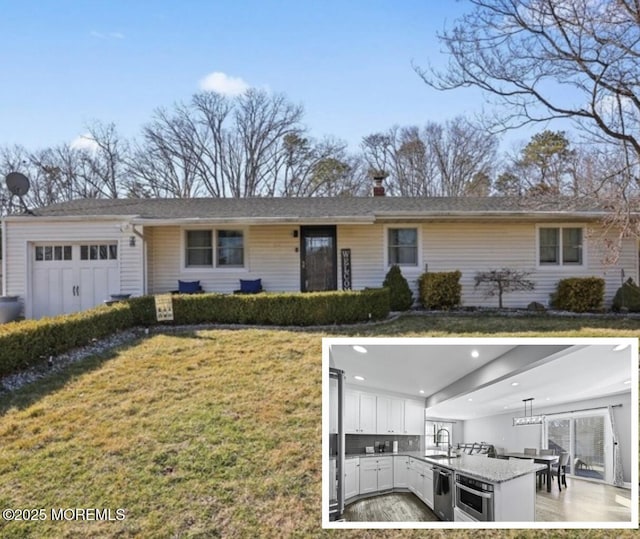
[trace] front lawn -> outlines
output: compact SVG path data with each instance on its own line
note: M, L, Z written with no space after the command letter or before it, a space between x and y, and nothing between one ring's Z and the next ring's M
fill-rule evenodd
M0 509L45 509L46 520L8 523L0 518L1 537L269 537L364 536L362 531L322 531L321 523L321 337L325 336L617 336L638 336L640 320L530 317L525 318L441 316L409 317L387 324L341 328L332 331L257 329L216 329L157 335L71 366L65 372L0 397ZM115 520L117 508L126 510L126 519L103 522L51 521L51 508L111 509ZM367 532L369 537L494 537L496 531L388 531ZM586 530L550 530L548 536L588 537ZM506 537L544 535L540 530L529 533L502 531Z

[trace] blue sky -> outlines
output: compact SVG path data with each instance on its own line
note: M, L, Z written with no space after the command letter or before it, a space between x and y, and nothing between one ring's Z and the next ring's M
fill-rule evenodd
M412 69L411 62L441 64L445 61L435 34L469 7L467 3L450 0L358 1L194 1L21 1L1 0L0 34L3 42L2 83L0 87L0 146L18 144L34 149L72 141L86 132L85 126L91 121L114 122L123 136L135 137L156 107L170 107L174 103L188 100L207 76L218 72L218 79L237 78L244 84L284 94L292 101L304 105L305 122L314 138L330 135L346 140L355 149L363 136L396 125L422 125L480 111L483 99L475 89L440 92L428 88Z

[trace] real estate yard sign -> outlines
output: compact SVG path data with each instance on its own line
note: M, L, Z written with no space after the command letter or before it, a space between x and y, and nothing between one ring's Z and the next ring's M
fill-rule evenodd
M173 321L174 318L173 313L172 297L171 294L166 294L162 295L155 295L155 301L156 313L157 321Z

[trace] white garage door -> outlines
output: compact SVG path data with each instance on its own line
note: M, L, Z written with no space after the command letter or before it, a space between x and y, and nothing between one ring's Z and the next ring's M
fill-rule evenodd
M31 251L32 261L31 311L33 318L66 314L90 308L102 303L112 295L120 292L117 242L92 242L79 244L36 244Z

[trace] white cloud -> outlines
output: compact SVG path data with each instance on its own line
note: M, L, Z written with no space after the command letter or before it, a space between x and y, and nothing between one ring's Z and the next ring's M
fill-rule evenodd
M95 152L98 148L98 145L94 138L88 133L77 137L70 143L70 147L76 150L86 150L91 152Z
M238 77L233 77L221 72L212 72L200 80L199 86L201 90L208 91L212 91L229 96L235 96L240 95L247 91L250 87L244 80Z
M120 32L106 32L108 33L99 32L94 30L90 32L90 36L99 39L123 39L126 37Z

